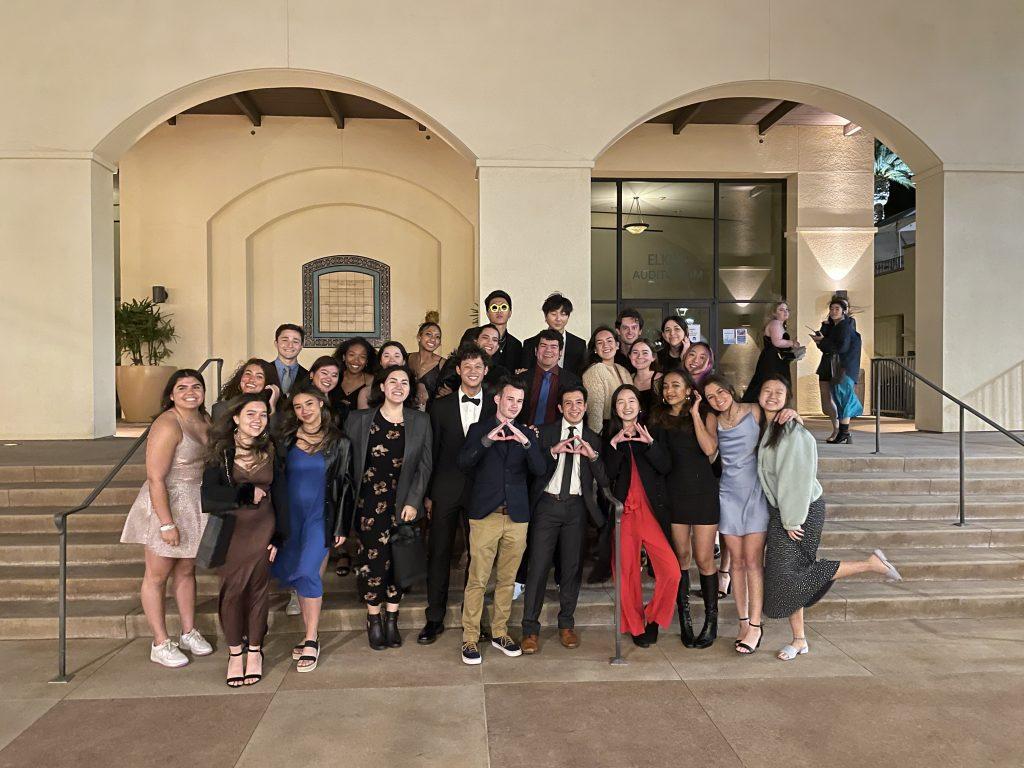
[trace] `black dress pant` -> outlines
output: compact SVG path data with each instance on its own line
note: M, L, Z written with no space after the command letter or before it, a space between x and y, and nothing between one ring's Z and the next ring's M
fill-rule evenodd
M427 535L428 562L426 621L443 622L447 609L454 544L458 528L463 529L468 554L468 523L463 505L457 502L453 504L441 505L435 503L432 512Z
M529 536L529 564L527 574L523 626L523 634L538 634L540 627L539 619L543 605L548 576L557 551L560 565L558 628L563 629L574 628L574 614L580 593L583 544L586 527L587 511L582 496L572 496L561 502L553 495L544 493L539 501L530 521Z

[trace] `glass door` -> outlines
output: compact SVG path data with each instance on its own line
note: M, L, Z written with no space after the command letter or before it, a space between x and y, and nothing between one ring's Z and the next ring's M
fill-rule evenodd
M647 301L630 301L628 305L638 310L644 319L644 335L652 341L659 341L661 324L664 318L669 316L678 317L690 332L691 336L704 341L714 340L713 315L711 301L673 301L667 300ZM623 307L627 306L627 302L623 302Z

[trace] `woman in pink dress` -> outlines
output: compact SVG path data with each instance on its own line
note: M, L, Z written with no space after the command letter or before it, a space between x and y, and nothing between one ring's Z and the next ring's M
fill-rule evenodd
M213 649L194 626L196 592L195 559L206 521L202 512L200 495L209 420L205 407L205 384L200 372L190 369L180 369L171 376L162 396L161 413L153 422L147 444L146 461L147 478L128 514L121 538L122 543L144 544L145 548L145 572L141 587L142 606L154 638L151 648L151 661L167 667L180 667L190 663L181 648L197 656L209 655ZM172 583L181 623L181 634L178 642L171 640L166 629L164 597L168 578Z

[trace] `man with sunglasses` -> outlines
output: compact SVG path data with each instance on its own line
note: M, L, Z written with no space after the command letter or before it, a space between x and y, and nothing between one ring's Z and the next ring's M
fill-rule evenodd
M510 295L502 290L494 290L489 293L484 301L484 306L488 320L492 324L499 330L499 344L498 351L492 357L492 366L496 364L502 366L511 373L517 369L521 360L523 347L522 342L507 331L507 326L512 314L512 303Z

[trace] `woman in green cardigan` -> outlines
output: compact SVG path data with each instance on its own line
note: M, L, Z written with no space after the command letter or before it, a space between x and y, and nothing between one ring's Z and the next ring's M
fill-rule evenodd
M901 580L900 574L879 549L863 561L833 561L816 559L825 519L825 501L817 478L817 452L814 437L795 420L779 426L775 421L776 414L790 405L790 383L773 375L762 383L758 401L765 413L758 455L758 474L769 505L769 522L765 563L764 614L771 618L788 618L793 632L793 641L778 652L779 660L790 660L809 651L804 630L804 608L812 606L825 595L835 580L866 572L878 573L893 581Z

